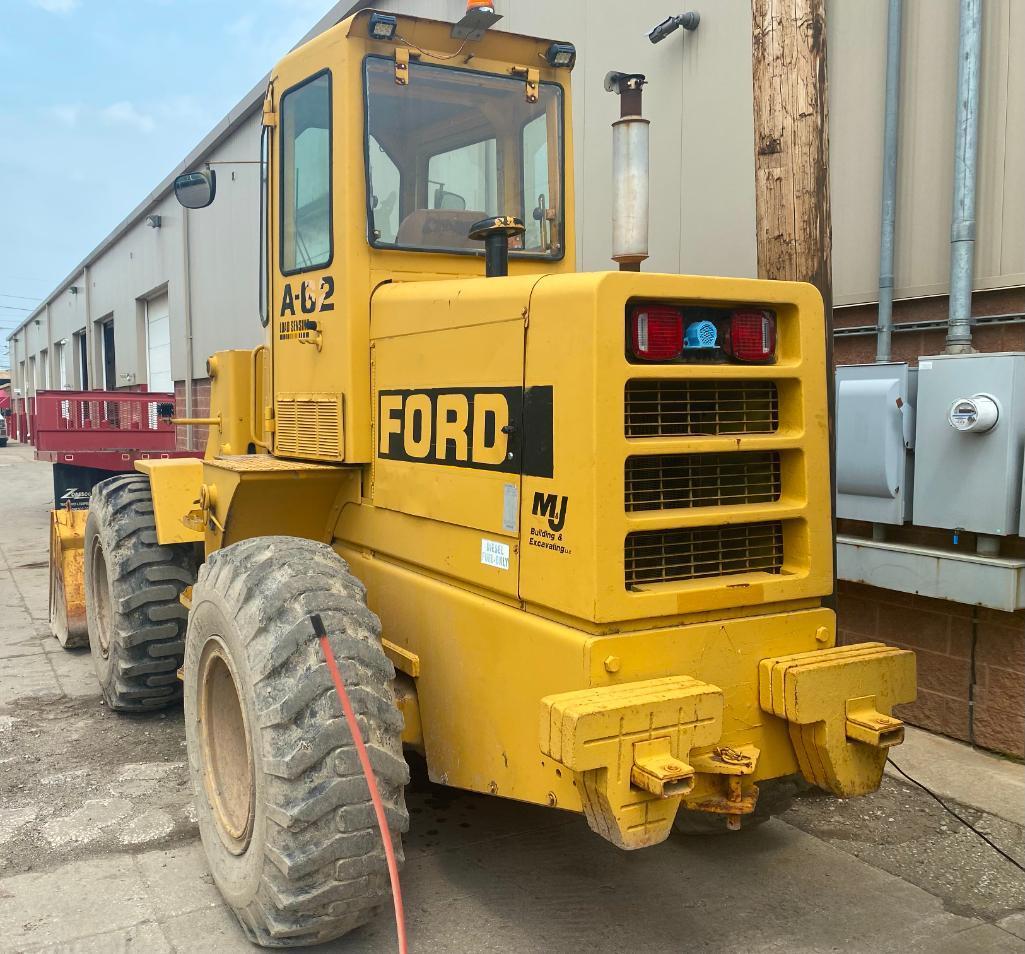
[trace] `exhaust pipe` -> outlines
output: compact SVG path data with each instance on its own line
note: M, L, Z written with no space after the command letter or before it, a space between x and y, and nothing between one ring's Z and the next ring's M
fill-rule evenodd
M612 125L613 159L612 259L617 262L621 271L640 271L640 265L648 256L649 208L649 121L642 116L642 89L646 82L644 74L629 74L613 71L606 75L604 83L606 91L619 94L621 115Z

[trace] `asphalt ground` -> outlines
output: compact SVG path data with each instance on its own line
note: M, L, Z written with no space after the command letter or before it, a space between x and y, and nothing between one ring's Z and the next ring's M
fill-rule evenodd
M407 795L412 818L402 879L413 952L728 951L767 952L1020 952L1025 950L1025 882L1021 873L918 788L890 774L877 795L843 801L809 793L782 817L750 832L698 838L677 838L642 852L622 853L591 833L579 816L418 783ZM221 901L206 868L192 810L180 708L134 718L112 714L101 703L88 650L63 651L49 634L47 620L48 465L32 461L30 449L11 444L0 452L0 952L253 952ZM1025 805L1022 766L912 731L893 759L948 797L953 807L1022 862ZM315 950L333 952L385 952L395 950L392 919L389 912L353 935Z

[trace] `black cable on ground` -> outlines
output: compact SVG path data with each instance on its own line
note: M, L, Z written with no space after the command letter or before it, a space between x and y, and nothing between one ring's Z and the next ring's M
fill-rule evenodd
M895 768L900 775L924 791L932 798L947 812L963 824L1000 855L1024 873L1025 867L967 820L951 808L937 795L926 786L910 775L894 762L892 758L887 758L888 763Z

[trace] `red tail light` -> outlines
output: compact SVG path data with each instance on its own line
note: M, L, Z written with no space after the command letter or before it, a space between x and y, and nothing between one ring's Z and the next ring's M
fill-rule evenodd
M738 311L732 312L729 322L729 332L724 341L724 350L738 361L757 363L772 361L775 357L776 347L776 328L775 317L770 311Z
M649 361L663 361L677 358L683 349L683 316L679 310L665 306L644 305L634 308L631 318L631 342L633 354L639 359Z

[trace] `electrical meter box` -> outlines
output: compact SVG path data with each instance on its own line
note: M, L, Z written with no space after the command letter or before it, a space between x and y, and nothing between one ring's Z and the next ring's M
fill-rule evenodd
M1019 533L1022 503L1023 459L1025 452L1025 353L991 353L981 354L926 356L919 359L918 382L915 485L913 507L915 525L963 530L992 535L1013 535Z
M915 372L902 362L843 366L836 367L836 379L837 517L899 526L911 518L913 464L910 452L914 445Z
M1021 491L1021 498L1019 524L1019 536L1025 538L1025 456L1023 456L1023 479Z

